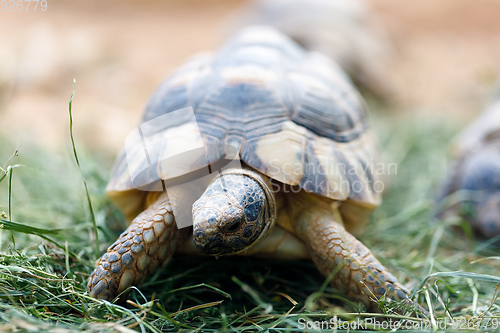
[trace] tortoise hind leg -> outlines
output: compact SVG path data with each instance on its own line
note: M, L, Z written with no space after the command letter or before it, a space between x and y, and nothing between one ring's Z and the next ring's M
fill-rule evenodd
M91 297L102 299L111 300L124 290L133 285L139 285L145 277L154 273L160 265L166 264L178 247L189 235L189 228L178 229L175 222L171 203L166 193L162 193L157 200L134 219L129 227L121 234L119 239L110 246L105 254L97 261L95 269L90 276L87 287Z
M399 300L406 299L408 292L386 268L375 258L367 247L345 230L338 210L330 205L323 202L320 198L303 195L299 194L293 202L292 215L292 220L297 233L301 235L311 253L312 258L320 271L325 276L329 276L333 271L338 270L331 282L333 286L353 300L362 302L369 310L380 311L374 299L378 300L385 295L389 298Z

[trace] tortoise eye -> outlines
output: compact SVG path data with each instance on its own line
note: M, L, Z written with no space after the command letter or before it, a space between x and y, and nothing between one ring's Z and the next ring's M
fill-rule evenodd
M231 225L230 224L226 230L230 232L233 232L239 229L241 225L241 220L236 220L238 221L234 221Z

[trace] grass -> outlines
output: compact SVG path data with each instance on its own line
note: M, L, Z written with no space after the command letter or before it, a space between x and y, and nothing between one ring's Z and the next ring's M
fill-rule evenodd
M393 304L383 304L387 314L382 316L368 313L358 304L353 304L328 285L310 261L285 262L242 257L213 260L181 256L174 257L170 264L141 287L132 291L127 304L116 304L92 299L85 293L86 281L96 259L94 244L101 254L125 225L124 217L110 202L104 192L113 157L86 150L78 145L81 174L72 154L76 152L74 144L65 151L53 152L21 140L19 153L8 159L17 146L4 137L0 142L0 159L7 162L0 172L0 212L5 211L1 218L0 289L0 332L53 332L57 326L58 332L84 331L89 332L164 332L181 330L190 331L302 331L304 320L316 321L329 320L335 315L347 321L354 321L358 318L379 318L368 328L377 329L376 323L399 319L403 322L416 318L391 312ZM459 219L436 221L433 217L438 208L433 201L435 191L448 167L449 142L462 124L415 116L374 113L372 119L387 161L398 165L397 173L391 176L382 206L375 212L372 222L361 239L414 293L416 299L429 310L427 330L439 330L447 319L447 328L453 329L451 319L460 324L482 326L485 331L493 331L500 318L500 304L496 299L500 278L496 276L500 265L497 249L489 243L473 240L466 224ZM88 208L86 190L93 206L93 213ZM452 230L461 228L466 237ZM324 327L315 331L331 331ZM99 242L95 236L95 229L99 234Z

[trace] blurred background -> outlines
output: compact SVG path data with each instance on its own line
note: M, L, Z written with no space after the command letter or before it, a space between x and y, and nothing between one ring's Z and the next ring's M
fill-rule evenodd
M387 162L398 165L397 176L388 179L383 205L374 212L373 220L360 240L411 289L422 284L431 291L436 313L481 318L491 309L495 319L500 316L496 277L500 268L498 249L475 241L469 225L457 217L436 224L436 191L449 170L453 139L488 105L499 88L500 58L500 0L253 0L77 1L47 0L47 10L6 11L6 0L0 1L0 168L0 197L0 246L2 267L20 266L0 278L0 291L9 290L13 308L44 321L81 323L98 318L109 323L123 322L121 313L103 309L89 316L74 312L90 306L84 290L95 260L125 226L126 221L104 192L113 161L128 134L138 123L145 104L157 85L196 52L216 49L239 28L250 23L271 23L284 30L305 47L322 51L336 58L351 75L369 105L371 122ZM280 319L290 308L288 300L277 298L276 289L288 293L310 311L346 311L337 305L331 289L315 301L324 280L311 262L294 265L246 260L208 261L175 257L167 272L142 289L149 300L156 295L169 313L217 299L212 291L197 293L199 283L208 283L230 293L234 302L225 302L217 312L201 307L190 316L175 318L206 329L217 329L235 314L246 324L247 316L239 315L256 305L242 285L235 282L233 275L254 288L265 302L272 304ZM82 171L76 165L69 135L68 102L77 79L73 106L74 134ZM445 285L427 279L431 273L456 271L486 274L486 280L475 280L479 275L447 275ZM0 292L0 332L4 309L9 309L8 300ZM27 270L34 277L45 274L37 283L25 283ZM51 283L62 276L72 278L71 283ZM260 317L269 316L262 303L256 313ZM466 238L450 231L450 226L461 228ZM136 317L127 320L135 326L135 318L144 318L140 307ZM88 186L88 198L82 180L83 174ZM99 240L95 240L94 225L98 228ZM94 215L89 212L88 201L92 202ZM34 304L25 309L17 304ZM349 313L359 310L349 305ZM308 3L307 11L299 4ZM48 298L40 297L49 290ZM78 290L69 296L68 290Z
M48 0L47 11L0 12L0 120L2 136L23 142L35 142L46 147L57 148L68 144L68 100L73 88L73 78L77 81L74 103L75 134L80 142L93 149L116 154L125 137L138 121L144 105L154 88L179 65L196 52L215 49L242 24L252 21L248 1L237 0L129 1L70 1ZM437 117L468 122L489 102L495 88L500 67L500 2L495 0L424 0L420 1L368 0L368 18L383 40L385 69L379 72L389 88L382 98L375 97L377 108L401 116L420 113L429 118Z

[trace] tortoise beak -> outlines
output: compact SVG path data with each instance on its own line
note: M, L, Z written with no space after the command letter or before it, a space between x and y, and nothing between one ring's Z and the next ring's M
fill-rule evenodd
M232 253L235 250L224 245L223 236L218 229L212 230L208 225L202 222L200 223L195 223L193 230L193 236L194 242L196 247L199 252L214 256L225 255Z
M207 233L202 230L194 230L193 233L195 245L199 252L211 255L219 255L218 247L222 244L222 240L216 235L207 235Z
M211 209L211 214L207 214L202 210L201 214L197 213L193 214L193 237L195 245L199 252L211 255L218 255L225 254L222 252L228 252L223 250L223 241L221 233L215 222L217 219L215 212Z

